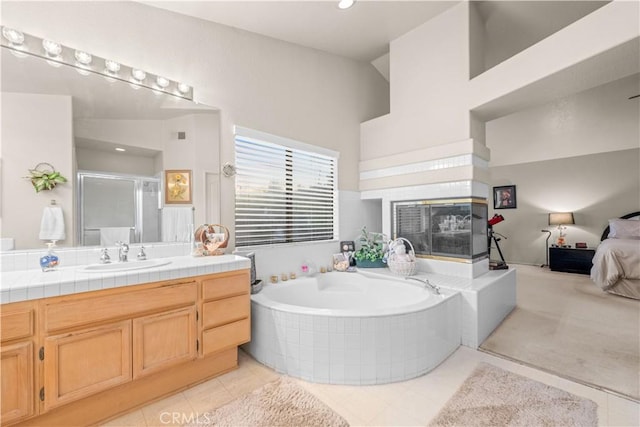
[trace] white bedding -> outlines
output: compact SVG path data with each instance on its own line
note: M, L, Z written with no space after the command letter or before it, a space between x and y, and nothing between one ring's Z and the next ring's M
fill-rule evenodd
M604 290L608 290L616 284L621 279L640 279L640 240L630 239L605 239L597 248L593 261L593 265L590 275L595 284Z

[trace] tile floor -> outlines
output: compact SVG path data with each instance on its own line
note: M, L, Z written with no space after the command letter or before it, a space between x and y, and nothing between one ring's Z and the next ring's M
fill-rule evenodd
M465 347L461 347L431 373L409 381L375 386L351 386L316 384L299 380L300 384L345 418L353 426L425 426L433 418L462 383L471 373L479 362L486 362L502 368L592 400L598 404L598 417L600 426L640 426L640 404L599 390L578 384L545 372ZM189 417L209 411L225 404L242 395L278 378L279 374L259 363L240 350L239 355L239 369L213 379L187 390L151 404L107 423L102 426L160 426L179 425L189 422ZM172 414L176 414L176 422L172 422Z

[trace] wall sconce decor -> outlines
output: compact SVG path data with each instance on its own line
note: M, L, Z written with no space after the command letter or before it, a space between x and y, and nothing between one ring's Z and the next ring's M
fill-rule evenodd
M563 231L566 230L566 224L575 224L574 217L572 212L566 212L562 213L549 213L549 219L548 221L549 225L557 225L558 233L558 237L556 243L557 247L566 247L566 240L565 242L566 233Z
M15 56L22 57L32 56L45 59L50 65L57 67L64 65L75 68L81 75L97 74L111 80L118 80L128 83L134 88L145 87L161 93L193 101L193 88L186 84L171 80L159 75L154 75L139 69L122 64L114 60L99 57L88 52L72 48L52 40L44 39L23 32L18 30L2 26L2 37L0 37L0 45L10 50Z
M33 169L29 169L29 176L25 177L25 178L30 180L36 192L39 192L45 190L52 190L59 184L66 183L67 179L58 172L55 169L51 164L42 162L36 165Z

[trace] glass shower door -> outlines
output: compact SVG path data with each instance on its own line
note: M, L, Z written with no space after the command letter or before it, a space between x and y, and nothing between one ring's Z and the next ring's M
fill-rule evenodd
M80 193L80 210L81 244L85 246L94 245L100 245L100 228L115 227L125 227L130 229L129 236L129 242L135 242L136 218L136 180L132 179L94 176L81 176Z

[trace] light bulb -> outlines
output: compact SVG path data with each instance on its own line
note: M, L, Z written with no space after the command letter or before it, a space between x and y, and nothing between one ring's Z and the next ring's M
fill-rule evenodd
M24 34L20 31L7 27L3 27L2 31L2 35L9 41L11 45L18 46L22 45L24 41Z
M92 55L86 52L78 50L76 50L74 56L78 63L84 66L87 66L91 64L92 60Z
M157 86L162 89L164 89L169 86L170 82L169 80L163 77L159 76L157 76L156 81Z
M112 74L117 74L119 71L121 67L120 63L110 60L105 60L105 65L107 73Z
M131 73L133 78L136 82L140 83L145 80L146 76L146 72L142 70L138 69L132 69L132 71Z
M42 45L47 55L47 56L52 57L54 58L59 56L62 51L62 46L60 43L45 39L45 40L42 41Z
M178 87L178 91L182 94L187 94L190 90L190 86L183 83L179 83L177 89Z
M341 9L347 9L353 6L355 2L355 0L340 0L338 4L338 7Z

